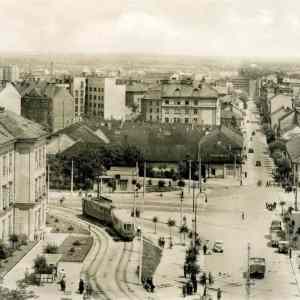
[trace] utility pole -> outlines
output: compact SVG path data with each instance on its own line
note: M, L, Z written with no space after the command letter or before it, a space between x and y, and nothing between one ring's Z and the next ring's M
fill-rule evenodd
M293 178L295 190L294 192L295 196L295 211L299 210L298 209L297 200L297 188L298 184L297 179L297 168L296 164L294 164L293 173Z
M250 298L250 283L251 285L250 278L250 249L251 251L250 243L248 243L247 252L247 276L246 287L246 291L248 299Z
M183 190L180 195L180 229L183 225L183 196L184 198L183 194ZM180 241L182 244L182 236L180 233Z
M199 168L198 172L199 172L199 191L201 194L202 190L201 184L202 178L202 173L201 175L202 171L201 160L200 145L200 143L199 141L198 148L198 154Z
M190 194L191 184L191 160L189 160L189 180L188 191Z
M72 158L71 167L71 194L73 194L73 189L74 181L73 176L74 178L74 165L73 160Z
M193 180L193 188L192 186L193 190L193 214L195 210L195 183Z
M50 184L50 166L48 162L48 166L47 179L47 203L49 203L49 198Z
M135 178L136 183L133 187L134 191L133 189L134 203L134 207L133 211L134 219L134 226L136 229L136 188L138 172L138 162L136 162Z
M143 217L144 216L140 215L141 226L140 237L141 239L140 250L139 273L139 281L141 284L142 280L142 274L143 256ZM146 160L144 163L144 171L143 182L142 207L141 212L143 215L144 211L144 207L145 199L144 200L145 194L145 189L146 171Z

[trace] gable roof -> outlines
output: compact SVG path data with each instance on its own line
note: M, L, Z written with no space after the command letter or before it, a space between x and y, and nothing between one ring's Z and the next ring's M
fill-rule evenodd
M295 137L289 140L286 144L287 151L290 158L293 164L294 163L300 163L300 136L295 136Z
M164 97L188 97L207 98L218 98L218 92L207 84L203 84L199 87L196 87L192 85L176 83L173 83L169 84L164 84L162 85L162 89L161 96Z
M0 124L1 128L0 133L2 129L2 131L8 133L16 139L21 139L19 140L28 139L38 139L47 135L47 133L42 126L19 115L13 112L6 110L0 110Z

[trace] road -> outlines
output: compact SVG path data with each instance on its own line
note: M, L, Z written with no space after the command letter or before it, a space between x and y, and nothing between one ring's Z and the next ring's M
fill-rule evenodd
M243 168L248 174L243 186L218 186L212 187L208 184L207 192L209 196L208 205L204 204L203 198L199 200L198 222L197 227L201 237L211 241L220 240L224 242L225 252L221 254L206 255L204 268L216 275L220 274L216 279L216 285L222 288L224 295L222 299L260 299L265 300L298 299L300 295L291 267L288 256L276 253L275 249L268 246L269 225L275 214L265 209L265 202L280 201L280 192L279 188L258 187L256 181L260 180L264 183L269 179L272 171L273 165L268 153L265 137L260 130L258 113L253 102L250 101L246 119L250 121L245 123L245 139L247 148L254 148L254 154L247 153L248 158ZM145 215L151 220L151 216L158 215L160 220L166 221L170 216L176 218L179 214L179 192L166 193L162 198L157 193L145 195ZM250 256L266 257L267 271L265 279L252 281L250 295L246 293L244 273L247 269L247 247L250 242ZM115 196L117 205L121 207L132 207L132 195ZM191 197L185 196L183 210L191 221L192 204ZM80 209L80 203L77 199L65 204ZM167 234L168 228L164 225L160 224L157 229L162 233ZM152 222L145 222L146 231L154 231ZM255 167L256 161L261 161L262 167ZM242 221L242 212L246 214ZM138 198L137 203L142 202ZM253 131L257 132L252 136Z

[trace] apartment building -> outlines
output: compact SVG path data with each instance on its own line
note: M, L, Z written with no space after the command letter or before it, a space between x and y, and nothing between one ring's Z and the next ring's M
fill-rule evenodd
M76 121L74 109L74 97L63 87L58 86L54 83L50 83L45 81L25 81L16 86L21 96L21 115L29 119L42 125L51 132L55 132L72 124Z
M15 82L19 80L19 70L17 66L15 65L3 65L1 66L0 67L0 81L13 82Z
M20 234L26 234L30 240L41 238L45 228L46 216L47 195L46 182L46 133L39 124L34 123L1 107L0 112L0 238L5 241L9 240L9 235L13 233Z
M85 108L86 88L86 79L83 77L75 77L71 79L70 88L70 92L74 99L74 105L75 119L77 120L81 120L85 113Z
M93 76L87 78L86 93L86 112L88 116L92 117L96 117L102 119L125 119L126 113L127 112L125 104L126 96L126 84L118 84L116 78L112 78L98 77Z
M180 123L200 125L220 125L220 107L218 97L218 92L208 85L204 84L193 84L193 82L173 82L163 84L155 89L151 89L147 91L142 102L142 115L145 121L159 121L163 123Z

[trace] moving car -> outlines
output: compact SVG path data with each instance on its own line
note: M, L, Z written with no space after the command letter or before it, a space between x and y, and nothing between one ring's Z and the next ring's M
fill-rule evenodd
M261 167L261 161L256 161L256 167Z
M223 253L224 251L223 241L215 241L213 248L213 251L217 253Z
M271 232L271 246L274 247L278 247L279 243L281 240L281 231L278 230L276 231Z
M251 257L249 261L249 269L250 277L253 278L264 278L266 270L266 265L265 258L257 257Z
M283 253L287 254L289 250L289 242L287 241L279 241L278 244L278 251L279 253Z

